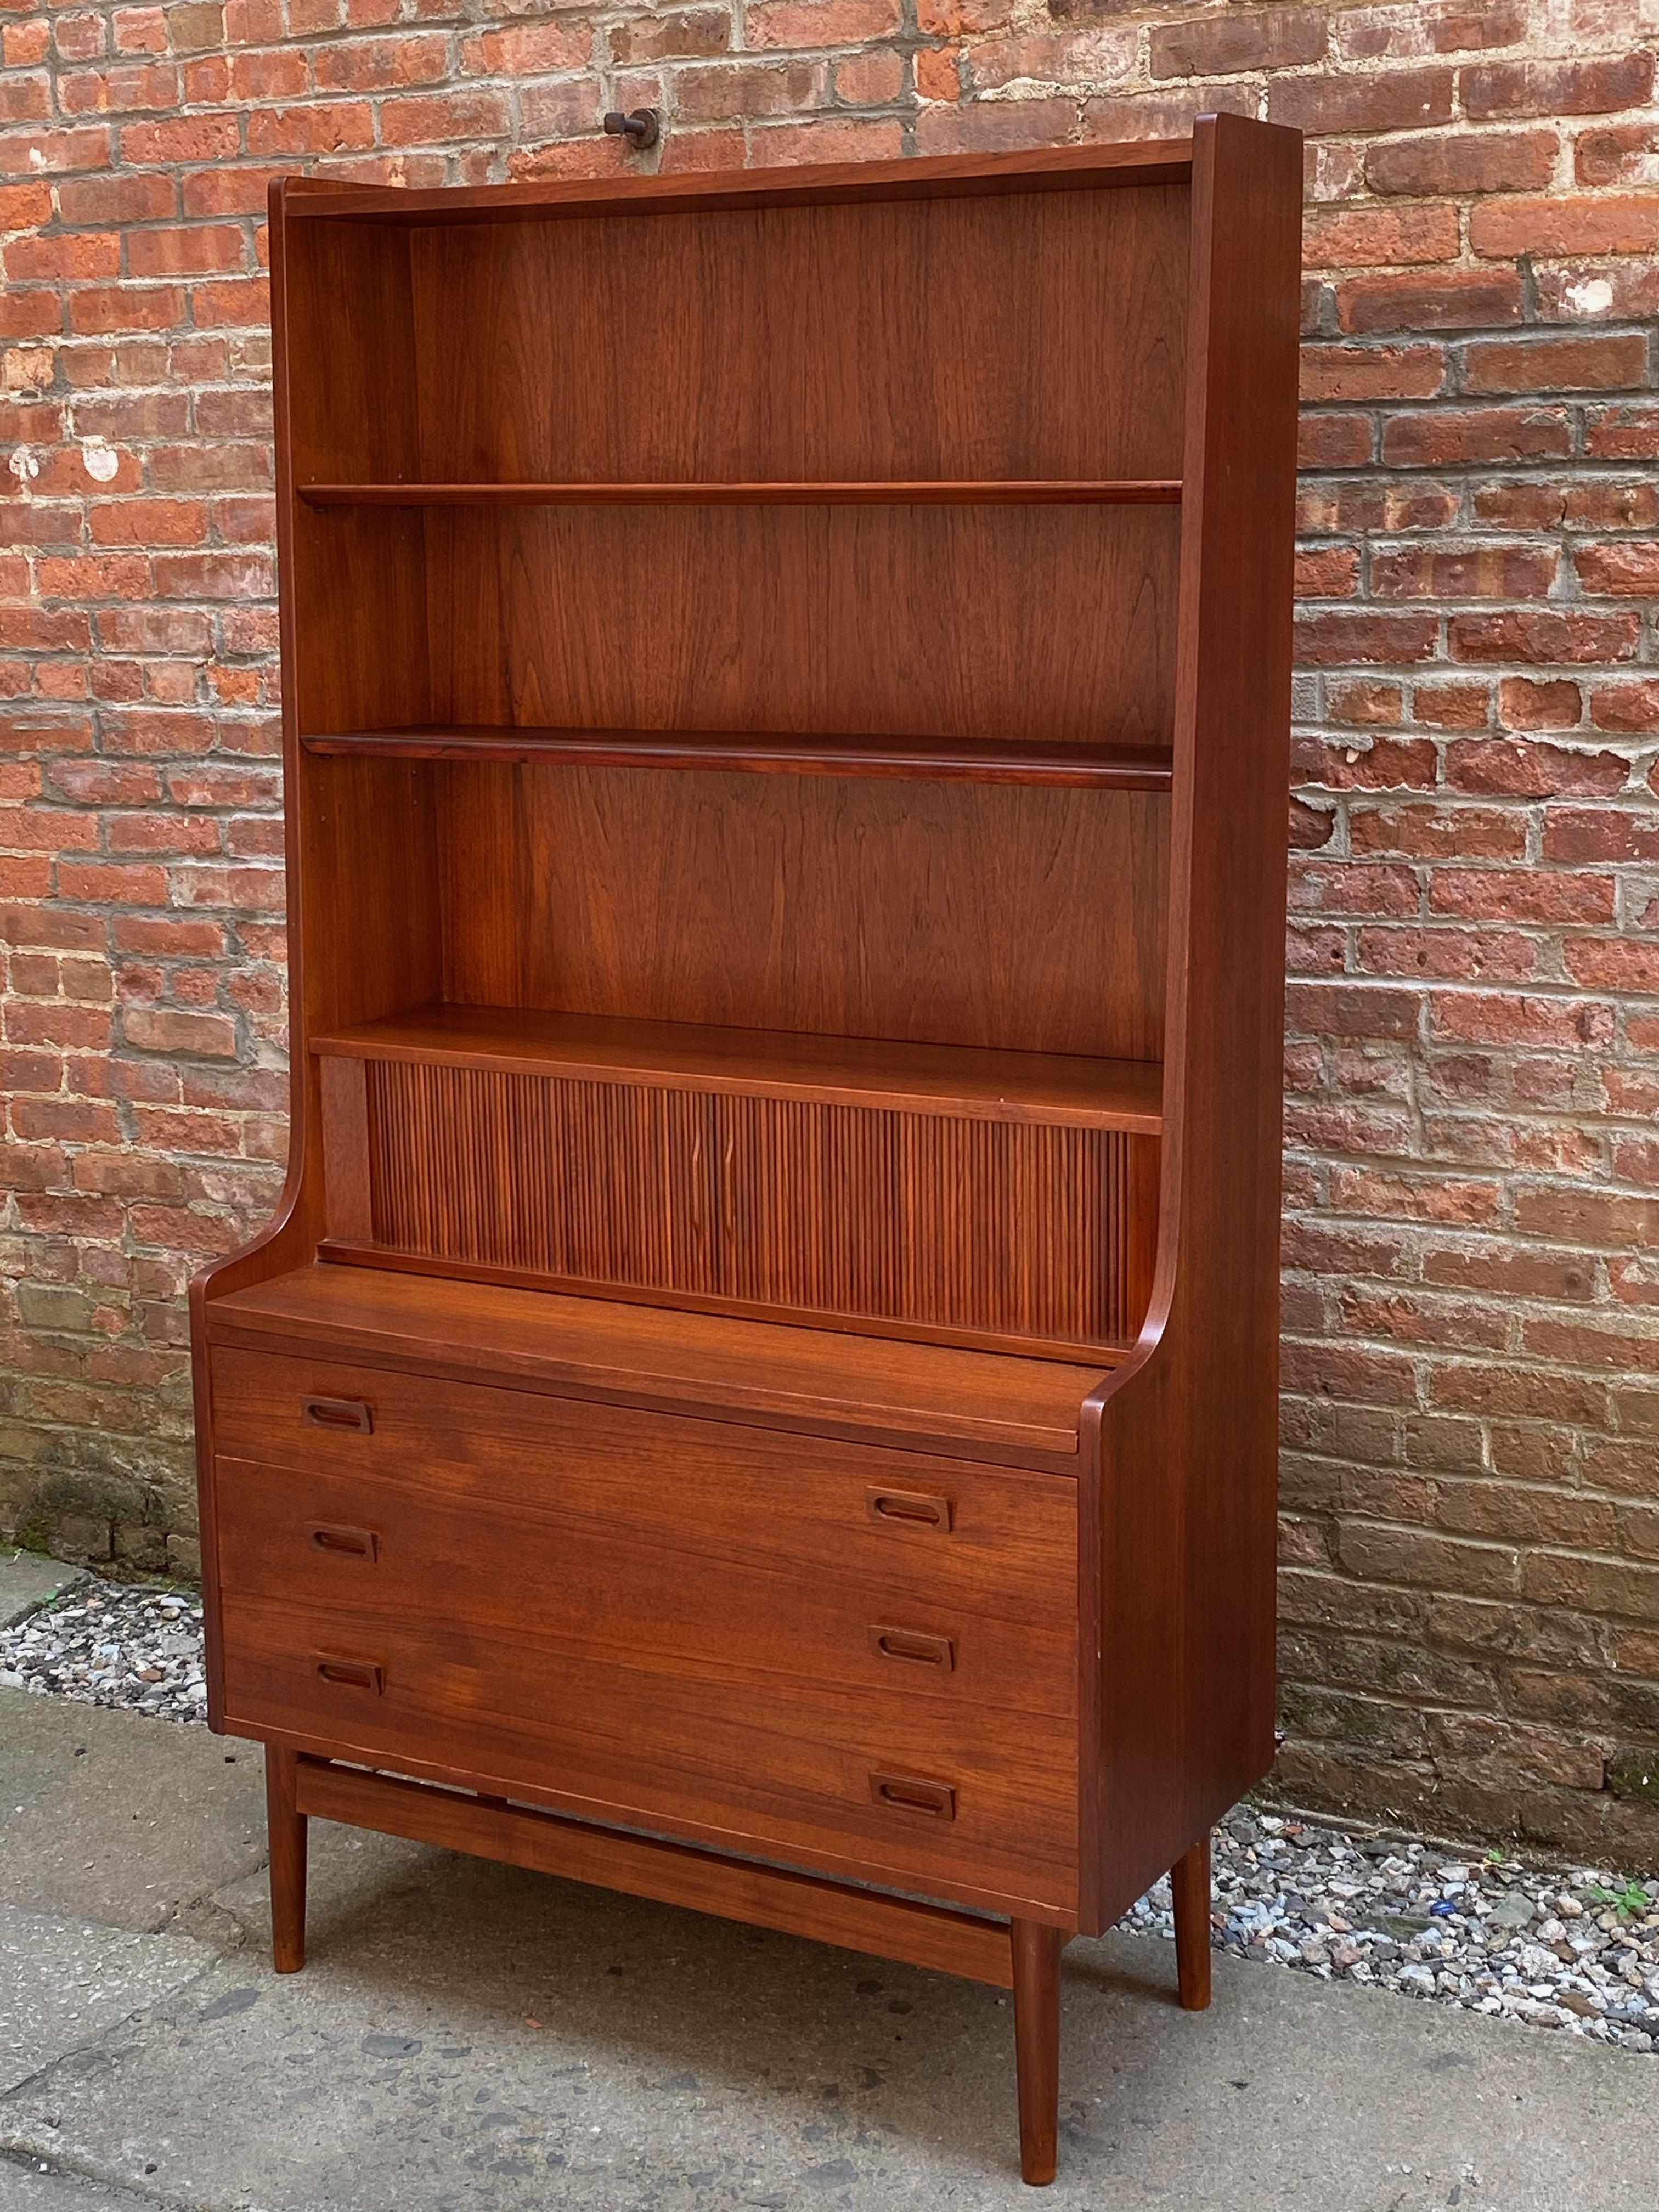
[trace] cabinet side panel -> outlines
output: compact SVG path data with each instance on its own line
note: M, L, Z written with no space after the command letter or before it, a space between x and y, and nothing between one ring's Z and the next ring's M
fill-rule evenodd
M1176 741L1163 1209L1156 1285L1140 1353L1098 1395L1101 1498L1101 1916L1109 1922L1267 1771L1273 1755L1279 1251L1285 866L1301 164L1298 134L1223 115L1200 123L1194 143L1192 352Z

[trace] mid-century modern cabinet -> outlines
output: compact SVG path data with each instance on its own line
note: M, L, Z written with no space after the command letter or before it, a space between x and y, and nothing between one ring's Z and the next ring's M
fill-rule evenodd
M1182 142L842 167L439 191L278 184L271 215L293 1036L293 1163L277 1221L194 1289L212 1723L266 1744L276 1964L301 1964L307 1816L355 1822L1012 1986L1024 2173L1054 2172L1060 1952L1175 1868L1182 2001L1207 1996L1209 1826L1270 1763L1281 1004L1300 156L1296 134L1220 115Z

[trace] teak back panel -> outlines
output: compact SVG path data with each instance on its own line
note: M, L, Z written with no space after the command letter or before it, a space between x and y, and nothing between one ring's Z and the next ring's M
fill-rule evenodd
M632 768L550 770L471 764L438 768L447 998L454 1001L832 1035L1148 1060L1162 1055L1170 803L1166 796L972 784L660 773Z
M434 713L440 721L606 727L797 732L1168 745L1172 728L1179 510L1172 507L748 507L435 509L425 517Z
M1181 467L1188 190L1156 185L1071 193L580 218L551 223L460 224L400 234L413 265L422 474L428 479L597 480L1111 477L1177 477Z

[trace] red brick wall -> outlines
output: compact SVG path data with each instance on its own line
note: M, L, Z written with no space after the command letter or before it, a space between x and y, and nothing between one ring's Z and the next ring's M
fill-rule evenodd
M665 167L876 156L1179 131L1205 106L1264 112L1309 132L1305 460L1288 1058L1284 1783L1304 1797L1399 1808L1448 1829L1519 1827L1653 1859L1658 1841L1659 1637L1659 811L1649 773L1659 731L1652 593L1659 584L1659 418L1649 318L1659 302L1659 121L1653 103L1656 0L1448 0L1329 6L1213 0L784 0L516 14L506 0L201 0L32 9L7 0L0 83L0 438L10 457L0 544L0 886L8 973L0 1078L10 1103L0 1516L69 1551L187 1564L191 1529L181 1291L192 1264L241 1238L272 1205L283 1146L283 981L262 210L269 177L301 167L422 183L618 167L634 158L595 134L605 106L660 105Z

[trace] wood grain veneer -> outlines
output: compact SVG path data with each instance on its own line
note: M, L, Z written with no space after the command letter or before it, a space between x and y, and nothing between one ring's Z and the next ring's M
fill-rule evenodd
M294 1079L289 1175L270 1227L191 1285L211 1720L265 1740L276 1963L302 1963L307 1820L336 1816L972 1974L1012 1987L1023 2174L1040 2185L1056 2164L1060 1953L1173 1868L1182 2001L1206 1994L1209 1826L1272 1759L1277 1227L1300 148L1295 134L1220 115L1179 143L757 173L566 180L437 192L279 180L270 224Z

